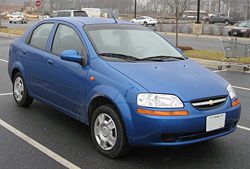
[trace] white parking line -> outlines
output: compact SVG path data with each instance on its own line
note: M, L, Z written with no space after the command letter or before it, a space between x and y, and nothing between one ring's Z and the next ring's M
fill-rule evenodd
M6 60L0 59L0 61L8 63L8 61Z
M5 96L12 95L14 93L1 93L0 96Z
M250 131L250 128L238 125L236 126L239 128L245 130Z
M231 86L234 88L244 90L250 91L250 88L241 87L237 86Z
M47 148L31 138L26 135L10 125L1 119L0 120L0 125L7 129L9 131L17 136L26 142L40 151L56 161L61 164L67 168L72 169L80 169L80 167L79 167L65 159L59 155L52 151Z

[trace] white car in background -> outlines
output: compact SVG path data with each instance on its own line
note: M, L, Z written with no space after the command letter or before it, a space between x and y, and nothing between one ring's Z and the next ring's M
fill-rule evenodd
M58 10L60 11L56 11L52 16L52 18L57 17L88 17L88 13L87 15L86 11L78 10Z
M146 26L150 25L155 26L156 23L157 25L157 20L151 17L147 16L141 16L136 18L130 21L137 24L145 25Z
M9 18L9 22L10 24L14 23L18 23L18 22L23 24L27 24L27 18L25 14L21 12L15 12L11 14L10 14Z

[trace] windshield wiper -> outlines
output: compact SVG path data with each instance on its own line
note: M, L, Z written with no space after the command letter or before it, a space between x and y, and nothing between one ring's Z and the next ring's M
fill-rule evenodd
M165 62L163 61L176 60L185 60L185 58L173 56L155 56L151 57L147 57L139 60L150 61L162 61Z
M122 54L114 53L99 53L101 54L97 54L104 57L115 58L122 59L128 61L137 61L141 60L137 58L136 57Z

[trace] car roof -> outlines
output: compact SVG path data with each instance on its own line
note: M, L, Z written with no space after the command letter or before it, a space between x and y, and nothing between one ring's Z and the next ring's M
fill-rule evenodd
M109 18L93 17L56 17L54 18L47 19L45 20L58 21L62 21L69 22L75 24L87 25L96 24L112 24L116 23L114 19L113 18ZM134 24L128 21L121 20L117 20L117 24Z
M59 10L54 12L72 12L73 11L73 12L77 11L81 11L85 12L83 10Z

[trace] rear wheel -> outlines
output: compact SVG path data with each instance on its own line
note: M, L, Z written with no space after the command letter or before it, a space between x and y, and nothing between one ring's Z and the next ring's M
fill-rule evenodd
M28 107L33 102L33 98L28 95L28 92L25 84L24 79L21 73L19 72L17 73L16 73L13 79L13 94L15 102L20 106L24 107Z
M126 135L125 132L122 122L119 116L117 111L109 105L104 105L97 108L92 115L90 129L91 127L91 136L95 146L98 151L100 152L104 155L110 158L116 158L125 154L128 152L129 148Z
M225 22L225 25L229 25L229 21L227 19Z

